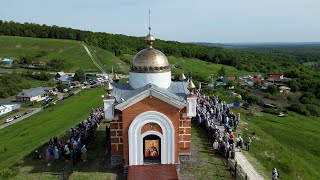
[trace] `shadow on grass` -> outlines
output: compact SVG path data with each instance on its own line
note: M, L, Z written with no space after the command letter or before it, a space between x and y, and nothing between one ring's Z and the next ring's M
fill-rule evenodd
M223 158L217 154L213 150L212 143L213 143L209 133L204 128L200 127L196 123L192 123L192 138L191 142L193 147L191 160L182 164L182 171L186 171L182 173L182 178L187 179L233 179L232 175L223 161Z
M41 154L43 158L39 160L33 159L34 155L34 152L30 152L27 156L24 157L21 163L16 164L13 168L18 172L16 176L22 176L22 177L34 174L42 174L48 176L59 176L63 179L67 179L74 171L79 172L85 172L90 173L97 172L110 173L114 173L111 168L110 163L111 163L109 150L107 154L105 124L101 123L101 125L94 133L89 140L87 147L88 151L87 156L88 161L84 162L80 159L76 159L73 164L72 161L66 162L63 156L56 160L54 160L52 156L51 166L47 166L47 162L45 159L45 151L48 147L48 143L43 144L41 147L36 148ZM67 142L67 133L65 137L59 138L59 141Z

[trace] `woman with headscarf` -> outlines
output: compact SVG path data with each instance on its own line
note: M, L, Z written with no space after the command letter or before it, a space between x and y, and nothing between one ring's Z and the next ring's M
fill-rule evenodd
M278 172L277 172L276 168L273 168L272 173L272 180L277 180L279 176Z
M87 155L86 152L87 154L87 150L84 144L81 149L81 158L83 161L84 163L87 159Z
M58 146L55 146L53 151L54 153L54 159L59 159L59 151L57 147Z
M46 160L48 164L46 165L49 166L51 165L50 161L51 163L51 154L49 148L47 148L45 152L46 156Z
M64 151L66 162L70 160L70 151L67 144L66 146L65 144Z

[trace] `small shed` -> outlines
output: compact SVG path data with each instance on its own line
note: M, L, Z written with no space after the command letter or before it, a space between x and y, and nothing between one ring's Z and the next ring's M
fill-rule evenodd
M1 59L1 63L7 65L12 65L14 61L13 59L5 58L2 60Z

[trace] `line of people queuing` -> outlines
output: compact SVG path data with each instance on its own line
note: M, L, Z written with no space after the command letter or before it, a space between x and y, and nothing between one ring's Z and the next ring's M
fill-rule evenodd
M197 89L196 94L198 98L197 101L197 114L195 118L196 123L201 127L205 128L212 138L213 142L213 146L214 150L227 159L230 158L234 159L235 157L236 148L241 151L243 144L243 139L239 133L235 138L234 130L236 130L240 121L240 112L236 115L232 112L226 102L222 101L219 104L219 98L213 95L210 97L201 95L200 91ZM251 142L250 136L245 142L246 150L249 151ZM224 126L224 132L220 132L219 126Z
M76 128L70 128L68 134L69 138L65 141L60 140L60 142L57 137L50 138L48 143L48 147L45 151L45 157L49 167L53 159L56 160L62 158L64 158L67 162L71 160L75 162L80 158L84 163L87 159L87 145L90 139L93 135L97 127L99 127L100 123L103 118L103 108L93 108L90 113L89 117L80 122ZM34 155L34 159L42 159L41 153L37 149Z

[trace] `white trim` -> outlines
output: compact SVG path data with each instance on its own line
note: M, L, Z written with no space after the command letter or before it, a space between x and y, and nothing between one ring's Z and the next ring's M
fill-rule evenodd
M127 108L137 103L150 96L151 96L155 97L179 109L181 109L187 106L187 104L178 100L171 98L164 94L151 88L152 89L147 89L147 90L142 92L135 96L115 106L115 108L122 111Z
M155 73L143 73L129 72L129 83L132 88L137 89L142 87L150 83L154 84L161 88L167 89L170 86L171 82L171 71L167 72Z
M142 113L135 118L130 125L128 133L129 149L129 165L144 165L143 158L143 139L146 135L155 134L161 138L161 164L174 164L175 152L174 148L175 146L175 140L174 136L175 132L174 127L170 119L165 115L161 113L154 111L149 111ZM156 123L161 127L163 135L155 131L148 131L142 134L141 135L141 130L143 126L148 123Z

